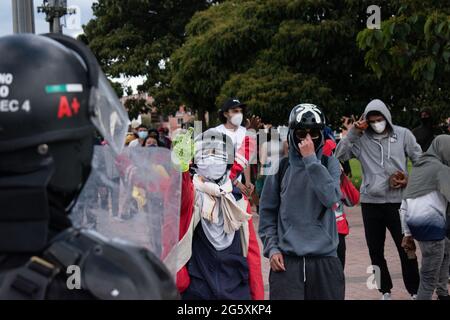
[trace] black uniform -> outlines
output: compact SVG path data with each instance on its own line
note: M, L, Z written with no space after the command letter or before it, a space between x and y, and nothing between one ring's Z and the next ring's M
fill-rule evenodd
M95 58L88 48L78 41L61 35L38 36L29 34L0 37L0 85L3 91L0 113L0 299L175 299L179 296L171 274L157 257L147 250L124 242L110 241L89 230L72 229L68 215L90 174L94 145L93 139L96 129L117 153L123 144L129 120L120 102L101 71Z

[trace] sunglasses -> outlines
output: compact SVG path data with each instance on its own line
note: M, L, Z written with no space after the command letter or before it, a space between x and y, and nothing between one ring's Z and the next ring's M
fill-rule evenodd
M295 133L296 137L300 140L306 139L306 138L308 134L310 135L312 139L317 139L320 137L321 133L322 132L318 129L312 129L308 130L304 129L299 129L295 131Z

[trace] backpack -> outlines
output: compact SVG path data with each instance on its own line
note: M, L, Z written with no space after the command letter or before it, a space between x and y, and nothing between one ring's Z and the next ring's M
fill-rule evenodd
M277 176L278 174L278 184L280 190L281 188L281 183L283 179L288 167L289 167L289 157L285 157L280 161ZM324 167L328 169L329 156L322 155L321 159L321 163ZM326 207L322 205L322 209L319 215L318 220L321 220L325 214L327 210L327 208Z

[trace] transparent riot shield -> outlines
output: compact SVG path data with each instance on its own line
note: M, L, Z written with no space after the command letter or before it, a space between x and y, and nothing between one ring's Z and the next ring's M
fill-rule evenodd
M70 217L75 227L81 227L95 230L107 238L125 241L147 248L163 261L169 253L173 256L179 235L180 201L181 195L181 174L172 163L170 150L163 148L127 148L117 157L110 146L95 146L91 174L79 197ZM174 276L176 270L171 270Z

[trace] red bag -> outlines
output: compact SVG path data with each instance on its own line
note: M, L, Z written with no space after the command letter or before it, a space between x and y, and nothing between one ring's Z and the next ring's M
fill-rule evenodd
M359 203L360 195L359 191L356 188L350 180L345 174L342 174L341 179L341 184L340 184L342 196L344 200L344 204L348 206L353 206Z
M342 204L338 206L335 210L337 227L338 233L345 236L349 234L349 225L344 212L344 204L347 206L352 206L356 205L359 201L360 194L358 190L354 186L348 177L344 173L341 176L341 182L340 186L342 195Z

